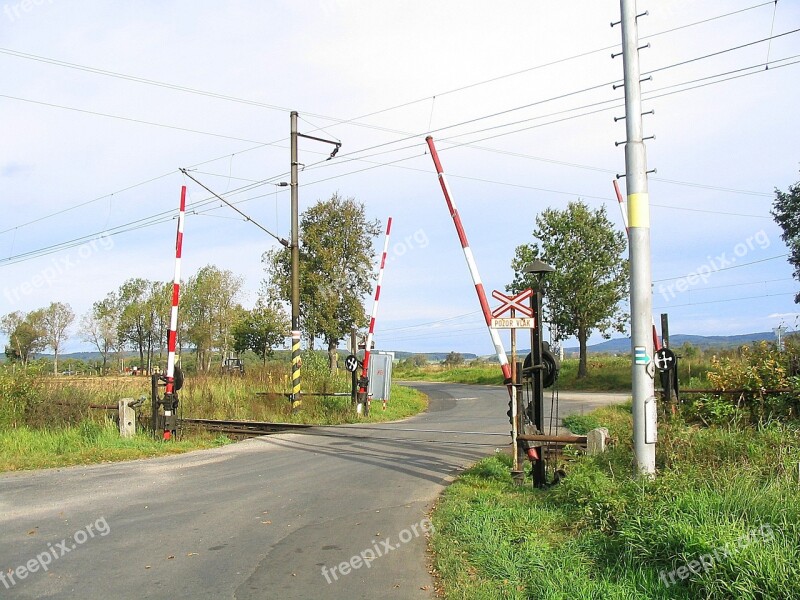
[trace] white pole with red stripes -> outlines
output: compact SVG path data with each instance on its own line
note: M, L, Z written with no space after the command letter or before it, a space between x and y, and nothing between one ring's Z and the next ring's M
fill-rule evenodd
M176 255L173 284L172 303L170 321L170 327L168 335L168 357L165 392L165 421L164 440L170 440L174 432L172 423L174 422L172 411L174 406L173 401L175 390L175 363L179 300L180 294L180 277L186 198L187 187L182 185L181 192L176 242Z
M436 150L432 136L427 136L426 141L430 150L444 195L451 215L453 219L476 290L486 323L505 379L507 383L511 383L511 370L498 331L491 327L491 314L483 285L471 250L457 210L455 205Z
M392 221L392 217L388 217L383 250L380 262L374 300L366 343L362 369L362 376L361 381L367 381L368 369L376 319L381 291L382 280L388 253L390 234ZM367 395L367 414L371 400ZM383 409L386 410L386 399L383 397ZM366 393L368 389L361 389L361 393Z

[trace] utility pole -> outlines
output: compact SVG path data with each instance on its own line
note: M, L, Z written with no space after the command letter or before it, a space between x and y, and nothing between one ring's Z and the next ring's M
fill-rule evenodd
M638 473L651 477L655 476L656 402L654 391L654 379L652 325L652 285L649 205L646 154L643 138L639 54L636 0L620 0L624 80L626 133L625 154L629 234L631 328L632 332L633 425L634 447Z
M292 365L292 385L291 400L293 408L297 408L301 402L301 386L300 371L301 367L300 346L300 325L299 321L300 313L299 254L299 211L298 188L298 138L302 137L335 146L327 160L333 159L342 145L340 141L334 141L305 134L298 134L298 112L293 110L290 114L290 164L291 178L290 182L291 194L291 311Z
M292 387L291 398L292 408L296 408L300 402L301 385L300 376L300 368L301 364L300 355L299 298L299 246L298 155L298 115L297 111L291 111L290 119L291 140L290 144L291 176L290 188L291 194L291 327L292 349Z

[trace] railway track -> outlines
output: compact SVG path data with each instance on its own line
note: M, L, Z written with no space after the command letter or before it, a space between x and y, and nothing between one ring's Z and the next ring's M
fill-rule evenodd
M257 436L288 432L311 428L315 425L305 424L253 421L202 419L185 418L178 421L180 425L187 425L201 427L211 431L247 436Z

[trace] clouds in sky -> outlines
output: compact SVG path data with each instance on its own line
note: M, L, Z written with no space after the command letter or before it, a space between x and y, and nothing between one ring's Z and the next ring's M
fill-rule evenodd
M581 198L595 208L605 204L612 219L622 227L611 181L624 167L622 116L621 62L610 56L619 40L618 2L563 3L442 1L393 3L346 0L243 2L178 1L123 3L34 0L0 6L0 121L4 132L0 153L3 216L0 227L0 314L66 300L80 313L129 277L171 278L176 210L181 186L188 183L192 205L186 223L184 274L211 263L245 276L246 304L254 302L262 276L260 254L275 242L180 175L178 167L196 168L196 176L231 201L285 238L289 232L289 193L275 184L289 179L288 110L299 110L301 131L343 141L338 158L325 162L329 147L306 140L301 141L300 209L336 192L365 202L370 218L394 217L393 243L424 234L427 241L392 257L386 271L376 339L381 348L491 353L471 282L423 138L433 133L487 289L503 289L513 276L509 267L516 244L530 242L536 213ZM793 313L795 287L778 229L769 214L774 187L784 189L798 179L798 64L800 33L749 44L800 27L800 7L792 3L724 2L639 2L642 43L642 70L654 75L645 85L645 131L657 139L648 142L648 164L657 171L650 180L655 311L669 313L673 333L730 334L772 329ZM114 247L100 250L38 287L32 281L106 231ZM39 257L40 250L72 240L76 244ZM746 246L761 231L770 244ZM707 268L708 276L689 285L688 277ZM735 262L714 270L721 253ZM658 284L674 286L664 299Z

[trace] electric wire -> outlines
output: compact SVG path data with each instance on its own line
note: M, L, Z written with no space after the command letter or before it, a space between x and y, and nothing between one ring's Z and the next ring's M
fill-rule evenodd
M17 58L34 61L56 66L158 87L274 110L287 113L292 111L289 108L234 96L156 80L70 62L0 47L0 53ZM362 119L398 109L431 99L436 96L444 96L551 66L578 59L589 55L619 47L621 44L615 44L524 69L462 86L376 111L354 118L344 119L311 113L304 113L313 117L332 121L336 124L350 124L377 129L385 129L380 127L357 122ZM759 8L772 3L765 2L733 11L641 37L640 39L647 39L675 32Z
M787 253L745 263L741 263L725 267L721 267L713 270L713 273L749 266L782 258L787 257ZM685 279L696 274L696 272L686 274L679 276L667 278L653 280L652 283L657 283L667 281L672 281L680 279Z
M177 126L160 123L139 119L84 109L26 98L4 94L0 94L0 98L8 99L54 108L107 118L115 119L119 120L161 128L225 139L250 143L257 143L261 145L273 145L280 148L286 148L284 146L223 134L210 132Z
M547 103L563 99L610 86L619 81L619 78L609 81L556 95L529 103L495 112L490 114L472 118L434 129L428 133L432 134L467 125L483 120L493 118ZM767 41L772 38L765 38L729 48L706 55L660 67L648 72L652 73L666 70L722 54ZM423 133L410 133L400 139L377 144L358 150L343 154L341 158L348 158L354 155L421 137ZM773 37L779 37L799 32L800 28L779 34ZM609 102L607 99L587 106L594 106ZM321 165L323 161L308 166L307 169ZM508 125L500 125L488 129L500 128Z
M680 304L665 304L667 305L653 307L653 309L661 309L683 307L690 306L714 304L740 301L745 300L759 299L772 297L795 296L796 292L790 292L786 293L769 294L754 296L745 296L733 298L718 300L695 302Z
M376 164L371 166L326 178L320 179L303 185L312 185L350 175L363 172L383 166L391 166L397 163L416 158L419 154L405 157L389 162ZM474 141L472 143L484 141L507 135L521 131L539 127L564 121L564 120L586 116L607 110L608 108L592 111L578 115L572 115L572 116L542 124L539 124L510 132L505 132L484 138L480 140ZM703 84L689 88L674 91L664 95L672 95L672 94L708 86L735 78L742 77L764 71L759 71L752 73L746 73L739 76L717 81L703 83ZM15 264L15 262L19 262L19 259L35 254L38 251L30 251L32 252L17 255L4 259L0 259L0 265L7 264ZM84 236L81 238L76 238L72 246L64 246L67 247L74 247L74 245L79 245L78 240L86 240L88 236ZM57 251L57 245L53 245L39 250L48 250ZM157 223L150 223L135 227L137 228L153 225ZM800 61L795 62L775 67L786 66L796 64ZM247 199L245 201L263 197L263 195ZM387 145L382 143L381 145L371 147L371 149ZM96 237L103 232L99 232L93 235ZM70 242L65 242L61 244L67 244ZM276 179L276 177L272 177L271 179ZM653 96L657 98L661 96ZM52 252L44 252L48 254Z
M248 222L252 222L257 227L272 237L281 244L288 247L290 243L286 240L281 238L269 230L240 210L233 204L229 202L224 198L209 188L207 186L191 175L187 169L183 168L179 170L187 177L227 205L238 213Z
M243 138L238 138L226 135L179 127L136 119L92 111L88 111L72 107L68 107L51 103L46 103L12 96L0 95L0 97L10 98L27 102L32 102L36 104L42 104L46 106L65 109L80 112L128 121L173 129L217 137L221 137L229 139L233 139L239 141L245 141L258 144L257 146L235 153L227 154L222 157L212 159L197 164L205 164L219 160L224 157L232 157L237 154L239 154L267 146L274 146L284 148L286 146L279 146L280 140L277 140L273 142L257 142L253 140L247 140ZM173 173L171 172L144 181L122 189L110 194L99 197L93 200L87 201L66 209L61 210L46 216L39 218L33 220L2 231L0 231L0 234L5 233L13 229L26 226L74 209L89 204L98 200L112 196L117 193L120 193L165 177ZM688 182L680 182L677 180L671 180L656 178L655 177L651 179L665 181L663 182L679 185L689 185L689 186L715 189L719 189L722 191L734 191L738 193L749 193L767 196L770 194L737 190L733 190L729 188L720 188L717 186L710 186ZM341 163L350 160L358 160L354 158L347 158L354 154L364 152L378 147L382 147L388 144L392 144L411 139L416 136L409 134L406 138L393 142L389 142L343 155L341 159L337 162ZM595 170L601 170L594 167L576 165L573 163L562 163L573 166ZM479 132L486 131L497 128L511 126L512 124L505 124L490 128L479 130ZM331 164L327 161L321 161L310 166L309 168L313 168L322 165ZM511 154L507 152L500 150L488 148L478 148L483 150ZM470 122L475 122L472 120L455 125L437 129L437 132L448 128L453 127ZM594 106L612 101L614 100L608 100L590 104L585 106ZM573 112L580 109L579 107L578 107L564 111L560 111L560 113L569 112ZM542 160L548 162L560 162L546 159L538 159L534 157L530 157L535 160ZM675 87L675 85L685 85L683 84L677 84L653 91L650 93L664 89ZM490 118L503 113L495 113L484 117L480 118ZM797 29L790 32L786 32L774 37L777 37L798 31L799 29ZM458 144L459 146L464 145L473 145L477 142L473 141L473 142ZM657 96L649 96L648 99L653 98L658 98L669 94L665 94ZM545 116L537 116L528 120L531 120L545 118ZM779 62L787 60L787 58L770 61L771 62ZM492 136L492 137L477 141L484 141L499 136ZM763 40L760 40L746 45L750 45L756 43L763 42ZM528 128L521 130L517 130L510 133L516 133L528 129ZM470 135L470 133L465 133L455 137L461 137L465 135ZM593 89L598 86L593 86L590 88L584 88L584 91L588 89ZM746 67L745 69L751 69L756 67L754 65L750 67ZM695 89L703 86L697 86L694 88L689 88L683 91L690 89ZM441 141L446 141L454 138L445 138ZM662 70L670 66L659 68L658 70ZM569 95L581 92L571 92ZM715 53L711 55L706 56L712 56L720 53ZM550 101L547 99L540 102ZM721 75L714 75L713 77L717 77ZM602 84L603 86L607 86L609 84ZM763 66L768 66L768 62ZM742 45L735 48L743 47ZM797 63L789 63L793 65ZM709 78L701 78L705 80ZM518 109L510 109L514 111ZM685 64L683 63L675 63L678 64ZM782 66L789 66L787 65L779 65ZM470 132L473 134L477 132ZM558 113L551 113L554 114L560 114ZM612 108L617 108L616 106ZM520 122L515 122L515 124Z

